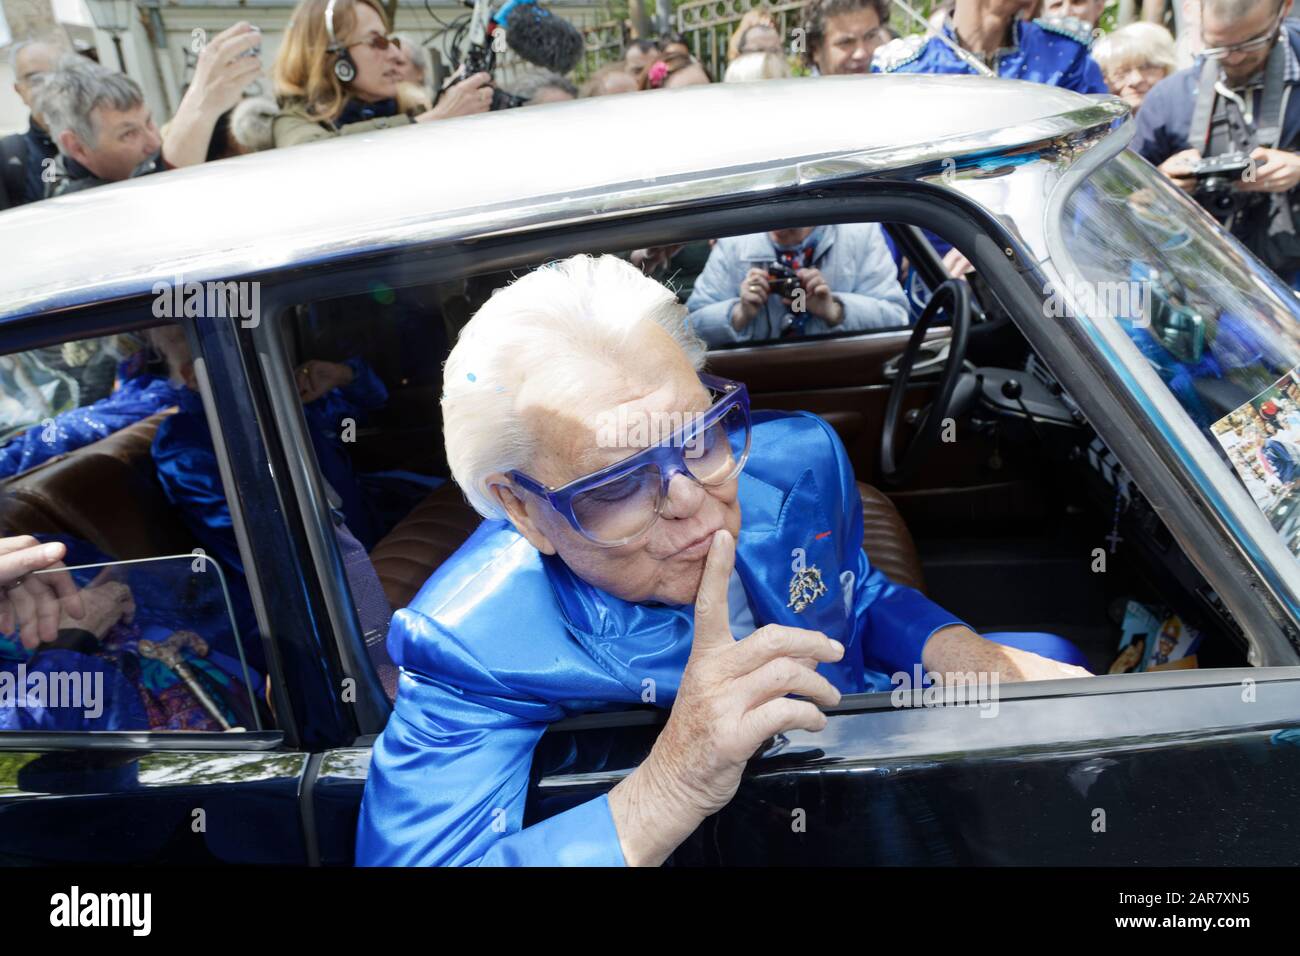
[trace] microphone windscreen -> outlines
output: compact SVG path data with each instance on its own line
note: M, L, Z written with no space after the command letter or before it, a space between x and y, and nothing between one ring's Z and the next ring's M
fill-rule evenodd
M509 14L505 24L507 45L519 56L529 62L561 75L569 73L581 60L585 46L583 35L576 27L532 2L518 3Z

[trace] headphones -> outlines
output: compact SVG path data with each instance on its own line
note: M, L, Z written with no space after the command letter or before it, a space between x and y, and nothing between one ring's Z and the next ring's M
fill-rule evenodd
M335 7L337 0L329 0L325 12L325 25L329 43L326 52L337 53L338 57L334 64L333 69L334 76L343 84L351 83L357 75L356 67L347 48L338 42L335 33L333 24Z

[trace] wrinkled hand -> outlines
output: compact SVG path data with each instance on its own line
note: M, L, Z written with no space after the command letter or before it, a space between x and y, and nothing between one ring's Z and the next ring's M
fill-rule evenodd
M819 269L808 267L798 269L796 273L807 296L806 301L807 311L824 319L831 326L839 324L843 318L843 306L834 296L829 284Z
M828 720L818 707L839 704L841 693L814 668L817 662L837 662L844 654L843 646L818 632L769 624L738 642L730 630L727 592L735 557L735 539L725 531L715 534L696 599L694 638L670 717L648 758L659 777L659 784L678 802L703 818L726 806L737 790L744 767L768 738L791 729L821 731Z
M204 105L219 113L223 113L240 103L244 89L261 74L262 64L259 55L242 55L251 50L260 49L262 37L258 29L246 21L240 21L213 37L199 54L190 88L202 96Z
M61 542L42 544L30 536L0 538L0 632L11 633L17 632L24 647L30 650L57 637L61 615L65 614L79 620L85 615L84 604L67 570L50 574L34 575L35 571L64 567L62 561L67 549Z
M951 626L934 633L923 648L923 665L927 672L937 674L940 684L944 673L978 673L997 674L999 682L1015 682L1087 677L1094 676L1084 668L1066 664L1027 651L992 642L963 626Z
M485 72L479 72L457 82L453 79L452 85L445 86L434 107L416 117L416 122L427 122L459 116L476 114L490 110L493 94L490 75Z
M1273 193L1290 191L1300 183L1300 155L1287 151L1262 147L1258 147L1249 154L1255 165L1252 171L1248 169L1246 176L1250 179L1245 179L1235 187L1244 192L1260 192Z
M770 280L765 269L754 267L749 269L739 286L739 300L733 308L731 317L733 328L739 331L747 327L757 314L765 305L770 294Z
M1005 663L1000 669L1000 680L1009 682L1049 680L1090 677L1094 675L1083 667L1071 665L1016 648L1002 646Z
M1174 154L1158 166L1158 170L1186 192L1191 193L1195 190L1196 178L1191 174L1192 166L1202 158L1198 149L1190 148Z
M133 596L128 586L119 581L108 579L107 574L113 569L106 569L97 579L79 593L84 606L84 614L75 620L65 613L60 619L59 630L75 627L89 632L101 640L112 627L120 622L129 623L133 620L136 608Z
M321 397L334 388L347 386L354 380L353 369L345 364L319 360L308 360L299 367L296 374L296 383L300 400L307 404Z

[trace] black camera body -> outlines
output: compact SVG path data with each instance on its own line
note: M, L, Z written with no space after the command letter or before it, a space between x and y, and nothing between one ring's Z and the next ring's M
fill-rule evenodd
M795 269L788 264L780 260L772 260L767 263L765 267L767 275L770 281L770 292L786 299L793 299L795 294L802 286Z
M1247 154L1240 152L1231 152L1201 159L1192 167L1192 174L1197 180L1197 191L1209 194L1229 192L1233 185L1241 181L1244 174L1253 167L1253 162Z
M492 73L495 63L495 56L489 45L473 45L467 51L463 61L464 69L462 73L462 79L480 72ZM492 101L490 109L494 111L518 107L526 101L521 97L504 92L493 86L492 91Z

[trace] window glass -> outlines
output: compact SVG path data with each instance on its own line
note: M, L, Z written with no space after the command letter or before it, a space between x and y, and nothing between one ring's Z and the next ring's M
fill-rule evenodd
M31 573L5 603L12 611L0 636L0 730L252 730L271 725L262 648L187 342L179 326L161 326L136 335L86 340L1 357L0 402L22 409L0 445L0 542L11 551L27 537L64 547L63 567ZM57 625L43 629L20 615L22 601L32 596L57 601ZM68 588L51 587L68 578Z

